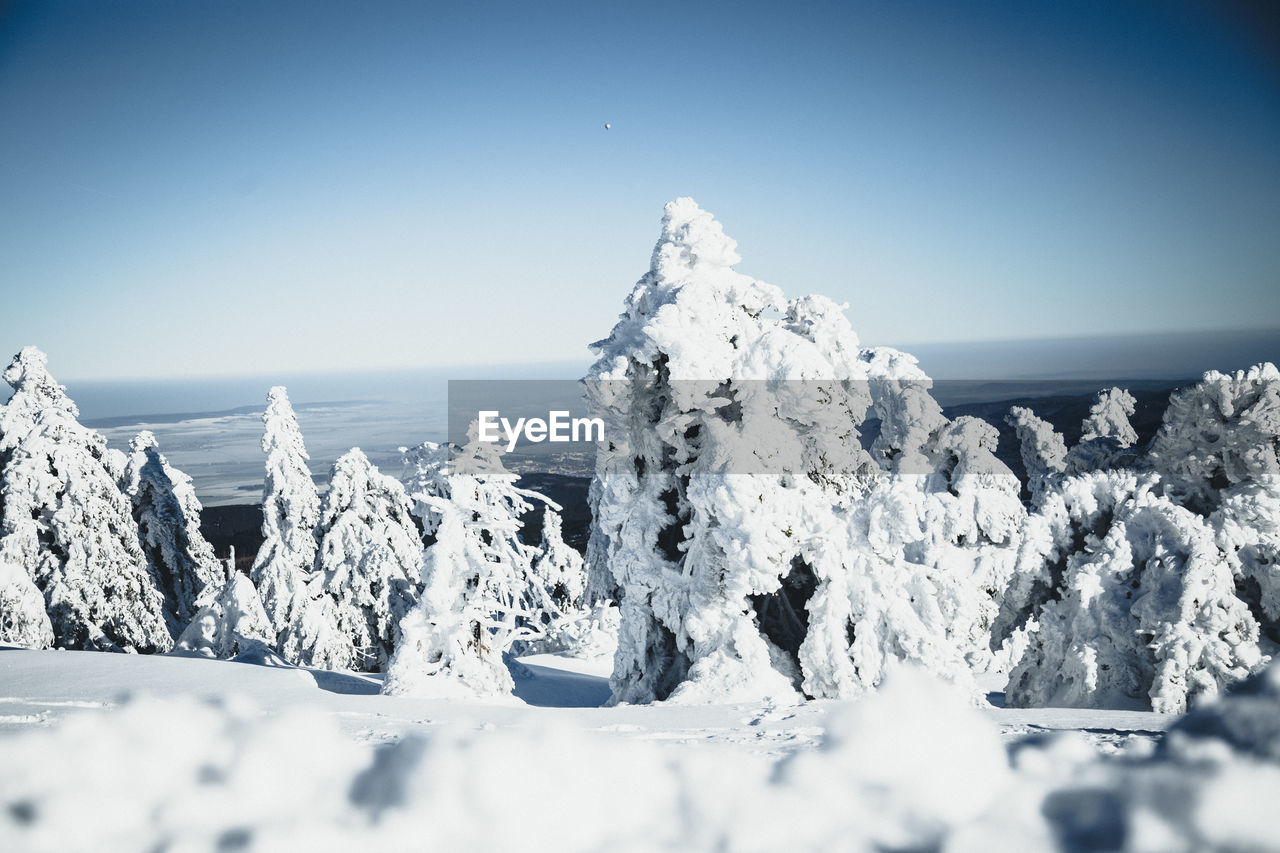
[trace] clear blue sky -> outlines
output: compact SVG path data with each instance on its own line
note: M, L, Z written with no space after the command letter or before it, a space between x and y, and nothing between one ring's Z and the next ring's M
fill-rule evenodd
M1273 22L1244 2L701 3L79 2L0 3L0 349L41 345L59 378L224 374L586 359L585 344L606 335L631 284L645 271L665 200L688 194L719 217L745 257L739 269L798 295L817 291L851 303L850 318L865 342L900 344L1118 332L1280 326L1280 61Z

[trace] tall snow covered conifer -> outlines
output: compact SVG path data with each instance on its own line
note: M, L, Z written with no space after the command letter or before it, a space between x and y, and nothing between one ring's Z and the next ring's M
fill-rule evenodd
M77 423L78 409L47 371L45 355L34 347L23 348L2 375L15 391L0 413L0 564L23 568L43 595L54 644L69 648L151 652L168 650L173 644L164 619L164 600L142 552L129 500L117 486L120 472L109 458L104 438ZM29 602L29 589L18 593L20 601ZM42 625L35 624L36 635L43 635ZM30 626L30 612L20 620Z
M295 600L313 571L317 547L316 528L319 518L319 496L307 464L308 457L294 412L283 385L270 388L263 417L264 429L262 448L267 455L263 502L263 543L256 556L250 575L258 591L263 607L277 634L280 652L291 662L299 662L300 649L283 641L286 627L303 617L295 608Z
M171 466L160 452L154 435L149 431L141 431L131 443L132 453L125 469L122 487L132 501L134 518L138 525L140 541L151 571L157 580L165 599L165 616L172 635L179 636L197 612L196 600L208 585L218 583L222 573L212 548L202 535L200 528L201 506L189 477Z
M688 198L669 203L649 272L637 283L587 379L593 408L607 423L592 489L591 592L620 600L621 630L611 683L614 701L729 701L767 696L844 696L875 687L888 669L910 660L953 680L968 681L965 654L981 653L984 622L994 614L993 590L1011 562L1020 509L1015 478L993 457L994 430L974 420L948 422L927 392L927 379L910 356L890 350L860 348L841 307L818 295L787 301L778 289L735 272L736 246L713 219ZM859 429L873 403L882 426L871 456L860 447Z

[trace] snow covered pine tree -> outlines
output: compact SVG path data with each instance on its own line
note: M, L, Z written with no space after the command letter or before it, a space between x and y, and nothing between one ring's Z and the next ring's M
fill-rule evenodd
M77 423L78 409L48 373L46 356L34 347L25 347L2 374L15 391L0 413L0 562L9 578L3 597L22 606L22 615L1 620L17 637L47 641L50 636L31 608L30 588L13 580L19 566L44 598L52 643L65 648L148 652L167 651L173 644L164 619L164 600L142 552L129 500L117 486L122 470L101 436Z
M131 442L132 454L129 458L122 482L122 489L130 498L140 535L140 543L147 558L149 568L159 584L165 600L165 618L173 635L178 637L190 622L198 609L196 601L207 586L218 583L222 574L213 550L200 531L201 506L189 477L171 466L160 452L154 435L149 431L141 431Z
M298 598L313 570L317 548L316 529L319 518L319 496L307 465L308 457L294 411L283 385L270 388L263 417L264 429L262 448L267 455L263 500L263 543L256 556L250 573L266 613L276 633L277 650L291 663L302 663L302 651L297 644L299 630L285 630L303 618L303 601Z
M403 486L395 479L381 474L358 448L354 448L334 462L328 490L321 503L317 532L318 546L313 571L301 592L295 592L281 646L296 651L298 662L313 667L384 672L399 641L400 622L417 600L421 590L421 545Z
M403 639L389 670L383 691L390 694L509 693L513 685L503 657L518 643L557 630L580 601L584 582L581 558L559 538L559 507L540 494L515 486L517 478L503 467L498 446L479 441L473 429L453 460L448 460L448 448L428 442L404 452L411 501L431 543L425 550L424 591L420 603L402 623ZM547 502L543 548L533 548L520 541L521 516L531 508L529 499Z

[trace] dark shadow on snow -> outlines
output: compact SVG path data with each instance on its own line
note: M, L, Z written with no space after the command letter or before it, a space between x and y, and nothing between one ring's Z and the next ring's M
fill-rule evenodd
M611 696L607 678L584 674L574 673L528 663L521 662L520 666L525 672L513 671L514 683L514 695L529 705L543 707L580 708L603 706Z
M336 694L357 695L375 695L380 693L382 685L380 674L360 674L312 669L308 669L319 688Z
M275 668L296 668L310 673L320 689L337 694L354 695L375 695L381 692L382 674L368 674L330 671L321 669L295 667L287 662L277 653L261 644L257 644L233 658L232 662Z

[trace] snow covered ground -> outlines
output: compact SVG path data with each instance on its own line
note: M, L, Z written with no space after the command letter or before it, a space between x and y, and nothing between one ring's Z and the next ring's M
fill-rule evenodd
M818 744L829 714L850 702L818 701L779 707L769 703L730 705L653 704L606 707L611 659L583 660L555 655L533 655L520 659L529 675L516 678L516 699L462 700L379 695L381 674L347 673L169 655L151 656L5 648L0 648L0 735L58 725L69 717L86 713L109 714L140 697L192 696L199 699L247 701L264 717L299 708L318 710L332 717L344 733L357 743L382 743L443 726L463 726L486 732L495 728L521 730L550 722L624 738L694 746L731 746L747 753L778 757ZM1164 730L1173 716L1146 712L1069 709L1007 709L991 706L980 710L1003 735L1014 738L1030 731L1071 729L1084 731L1098 741L1150 740Z
M916 849L946 840L948 849L1052 849L1063 844L1062 828L1043 816L1045 792L1066 780L1062 768L1091 767L1103 754L1144 761L1173 717L1147 712L971 707L941 684L908 672L861 700L695 706L670 703L606 707L609 662L539 654L522 659L514 698L467 700L379 695L380 676L168 655L150 656L2 648L0 657L0 850L260 849L460 849L761 849L867 849L879 844Z

